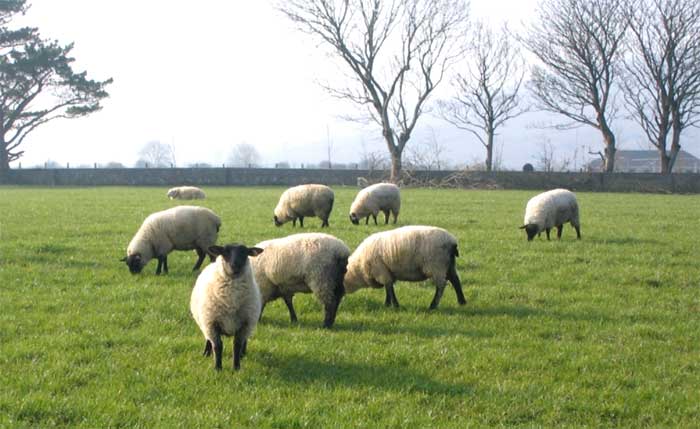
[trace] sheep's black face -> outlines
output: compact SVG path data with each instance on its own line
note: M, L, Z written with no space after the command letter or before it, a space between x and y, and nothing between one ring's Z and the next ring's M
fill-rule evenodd
M141 272L144 266L142 259L140 254L133 254L122 260L126 262L126 264L132 274L137 274Z
M349 217L351 222L355 225L358 225L359 223L359 219L355 213L351 213Z
M275 226L279 227L283 225L283 222L280 222L277 216L275 215L273 218Z
M235 277L240 274L241 274L248 262L248 256L256 256L262 253L263 249L253 247L249 248L241 244L234 243L223 246L210 246L209 251L215 255L221 255Z
M534 224L529 224L521 227L523 229L525 229L527 236L528 241L532 241L537 234L538 234L539 230L538 226Z

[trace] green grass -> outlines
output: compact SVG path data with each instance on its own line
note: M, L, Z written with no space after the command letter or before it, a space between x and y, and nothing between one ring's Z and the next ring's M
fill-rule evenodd
M225 341L225 370L215 373L212 360L201 357L203 338L189 313L189 295L195 279L193 252L174 252L169 259L170 275L154 276L155 261L134 277L119 260L145 215L177 204L165 199L165 188L35 188L1 187L0 200L0 427L349 427L599 427L700 427L700 264L698 256L699 196L579 193L583 239L577 242L573 229L567 226L562 240L528 242L520 229L525 202L534 192L404 189L400 224L433 224L450 230L461 240L458 268L469 303L458 307L453 290L447 290L437 312L426 311L434 290L431 284L397 283L396 291L402 309L384 309L384 291L367 289L345 297L332 331L322 330L322 307L308 294L295 298L300 324L292 326L283 302L270 303L251 343L240 373L231 371L231 341ZM203 202L223 218L220 242L238 241L248 244L301 231L288 225L275 229L270 216L282 188L207 188L208 199ZM388 227L351 226L346 214L356 189L336 188L336 205L327 230L354 248L366 235ZM303 231L319 231L320 221L310 217Z

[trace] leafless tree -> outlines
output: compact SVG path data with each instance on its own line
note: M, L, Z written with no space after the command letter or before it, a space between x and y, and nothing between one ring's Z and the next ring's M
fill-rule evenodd
M139 153L139 161L137 161L137 166L142 165L152 167L167 167L175 164L175 156L173 148L169 145L162 143L159 141L150 141L142 147Z
M406 161L407 166L413 169L424 170L439 170L446 169L448 162L446 158L449 151L445 144L441 141L432 126L427 137L418 144L414 145L406 150L407 154Z
M469 56L464 73L458 73L451 83L456 94L451 100L441 100L438 104L441 117L455 126L473 134L486 149L485 169L490 172L493 168L494 138L499 127L503 126L505 122L525 112L527 108L522 106L519 93L525 74L525 65L522 57L513 45L512 37L505 26L496 34L484 22L476 22L471 43L474 50Z
M385 170L390 164L385 153L381 151L369 151L364 141L362 141L361 146L360 159L358 163L359 168L368 170L371 172L375 170Z
M449 66L463 54L463 40L468 24L468 8L465 0L280 0L277 7L302 30L314 36L346 65L350 82L349 86L329 85L325 88L333 95L362 107L366 112L365 119L370 119L380 127L392 161L391 180L399 181L402 165L402 154L433 90L441 83Z
M229 156L228 163L235 167L249 167L258 166L261 161L261 155L255 147L254 145L246 143L241 143L234 146Z
M538 59L540 64L533 67L531 80L528 85L535 97L538 108L565 116L569 121L556 125L557 129L568 129L584 125L594 127L601 132L605 146L605 171L613 172L617 140L610 124L618 112L615 104L616 82L621 66L623 41L627 27L625 0L543 0L537 11L538 19L530 27L522 42L531 53Z
M626 77L624 84L624 92L629 112L643 130L649 141L659 152L662 175L671 173L680 148L680 137L684 128L700 124L700 17L700 3L696 0L640 0L629 13L630 25L630 53L625 61Z

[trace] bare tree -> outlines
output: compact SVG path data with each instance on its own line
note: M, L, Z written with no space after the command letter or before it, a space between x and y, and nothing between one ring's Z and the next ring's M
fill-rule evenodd
M445 144L440 140L434 129L430 127L430 134L419 144L413 146L407 150L407 165L414 169L425 170L441 170L446 168L448 163L446 156L449 151Z
M700 3L696 0L640 0L629 13L630 25L630 54L625 62L626 76L624 84L624 92L629 112L641 127L650 142L659 152L662 175L671 173L680 148L680 137L683 129L700 123L700 38Z
M399 181L402 165L402 154L431 93L442 80L448 67L463 54L462 39L468 25L468 11L466 0L287 0L278 2L278 8L304 31L321 40L347 67L351 86L325 87L332 95L347 100L365 109L367 117L381 127L392 162L391 181Z
M249 167L258 166L262 159L260 154L253 144L241 143L234 146L230 154L228 161L233 167Z
M531 27L522 42L532 54L536 56L541 64L533 67L529 86L537 101L537 108L562 115L570 121L556 125L556 129L568 129L584 125L594 127L601 132L605 146L605 171L612 172L614 168L616 141L611 122L618 112L614 101L616 80L621 66L623 41L627 25L625 0L543 0L537 11L538 19Z
M527 108L521 106L521 99L519 93L525 74L525 65L522 57L513 45L512 37L505 25L497 35L484 22L476 22L471 43L475 49L466 64L466 70L455 77L452 82L456 95L450 100L443 100L438 103L441 117L458 128L471 132L486 149L486 171L492 171L494 160L494 138L499 127L503 126L505 122L525 112Z
M360 159L358 163L359 168L368 170L371 172L375 170L385 170L390 164L386 156L385 152L377 151L370 151L368 150L364 141L362 141L361 146Z
M136 165L138 166L161 167L167 167L175 164L174 152L172 147L159 141L150 141L143 146L139 152L139 159Z

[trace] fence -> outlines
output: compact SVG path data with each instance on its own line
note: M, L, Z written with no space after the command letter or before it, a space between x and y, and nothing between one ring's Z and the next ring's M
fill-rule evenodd
M132 168L98 169L76 168L72 169L13 169L5 172L0 178L0 183L8 185L57 186L162 186L185 185L214 186L289 186L306 183L321 183L332 185L356 186L359 177L364 177L373 182L388 178L388 171L313 169L249 168ZM541 190L560 187L581 191L692 193L700 193L700 174L675 174L667 176L649 173L552 173L507 171L491 172L469 171L421 171L412 173L407 183L417 186L447 184L455 187L472 188L523 189Z

